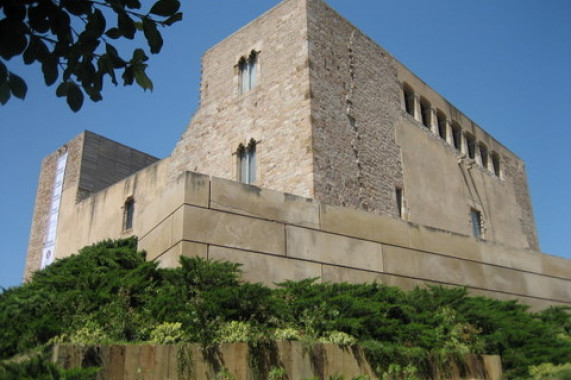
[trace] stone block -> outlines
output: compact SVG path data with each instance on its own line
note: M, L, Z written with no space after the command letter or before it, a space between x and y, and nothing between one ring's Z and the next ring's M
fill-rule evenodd
M571 260L565 258L544 254L538 254L539 259L541 262L542 272L547 275L563 278L571 280ZM571 284L567 286L571 289Z
M322 264L321 275L322 282L337 283L350 283L354 284L369 283L382 283L382 275L381 273L334 266Z
M470 260L481 261L481 256L478 241L472 237L453 233L428 227L416 225L410 225L409 233L410 241L410 248L447 255Z
M393 274L418 279L457 285L480 286L484 278L482 266L481 264L420 251L387 246L383 250L384 269L387 274Z
M383 272L383 248L381 244L313 230L291 226L286 226L287 238L287 257L322 263L370 270L379 272Z
M535 272L541 272L542 268L542 255L536 252L523 249L519 249L500 244L485 241L481 241L480 244L481 257L483 262L495 265Z
M258 187L237 182L218 178L212 178L210 208L251 216L303 226L317 228L319 227L319 202L310 199L270 190L262 189Z
M279 255L285 255L285 239L284 224L273 222L206 209L184 206L184 227L183 236L185 240L233 248L237 248Z
M511 293L523 296L528 294L528 282L525 273L516 270L512 270L500 267L487 265L484 267L485 281L483 288L498 292Z
M438 285L438 284L430 281L411 278L409 277L397 276L389 274L382 274L382 283L386 285L397 287L405 291L410 291L417 287L424 288L428 285Z
M359 210L343 207L339 207L321 204L321 226L322 230L363 239L404 247L408 247L409 243L408 232L409 228L407 223L387 216L382 216Z
M207 245L193 242L181 241L160 256L154 259L158 261L160 268L174 268L180 266L180 256L193 257L200 257L207 260Z
M147 252L147 260L153 260L172 248L173 244L177 242L172 237L173 227L173 221L174 217L171 215L162 221L145 235L139 237L138 248Z
M210 189L210 177L207 175L189 171L185 171L180 175L184 178L185 186L184 203L197 206L208 207L209 203ZM180 176L178 180L181 180Z
M208 252L208 259L225 260L241 264L242 275L242 279L249 282L261 282L268 286L288 280L300 280L308 278L321 277L321 266L320 264L291 259L282 257L219 247L214 246L210 246Z

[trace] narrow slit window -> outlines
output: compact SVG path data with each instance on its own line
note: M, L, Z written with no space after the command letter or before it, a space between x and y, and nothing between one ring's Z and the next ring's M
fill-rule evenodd
M471 221L473 233L473 236L478 239L482 238L483 236L483 225L482 216L479 210L471 209Z
M397 211L399 217L402 218L403 214L403 193L402 189L397 187L395 190L396 201L396 205Z
M134 212L134 198L130 197L125 201L124 206L124 219L123 228L125 231L129 230L133 228Z

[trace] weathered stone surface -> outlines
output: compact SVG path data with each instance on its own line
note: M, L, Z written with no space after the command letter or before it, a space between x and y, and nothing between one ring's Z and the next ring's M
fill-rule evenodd
M185 241L181 241L167 251L161 255L155 258L161 268L172 268L180 266L180 256L193 257L199 257L207 260L207 245L203 244Z
M408 247L409 243L409 238L408 234L409 226L405 222L396 219L346 207L338 207L322 204L321 211L321 228L325 231L336 233L397 246Z
M211 208L221 210L247 215L303 226L319 228L319 203L311 199L292 195L275 191L263 189L257 187L236 182L217 178L212 178L211 189Z
M184 211L184 224L183 239L190 241L255 251L280 255L285 255L285 233L283 224L217 211L185 206Z
M464 259L468 259L477 261L481 261L481 257L477 241L473 238L468 236L460 235L449 232L422 226L414 225L409 228L410 247L419 250L438 253Z
M241 264L241 270L243 270L242 280L253 282L261 282L268 286L288 280L300 280L308 278L322 277L320 264L298 260L294 260L278 256L268 255L226 248L211 246L208 251L208 259L224 260Z
M363 283L382 283L382 275L381 273L335 266L327 265L323 264L321 270L322 274L321 278L323 282L336 283L352 283L356 284Z
M355 268L359 268L381 272L383 271L382 248L381 244L354 239L332 234L301 228L290 226L286 226L287 238L287 257L300 259Z

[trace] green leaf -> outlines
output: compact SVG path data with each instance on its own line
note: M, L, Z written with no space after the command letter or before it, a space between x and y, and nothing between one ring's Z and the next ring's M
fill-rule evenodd
M7 81L8 71L6 66L0 61L0 84L2 84L6 82Z
M117 39L121 37L122 35L121 31L117 28L114 27L109 29L105 32L105 35L112 39Z
M56 92L56 96L58 97L62 97L67 96L70 85L70 82L66 81L67 82L63 82L57 87Z
M152 91L153 89L153 84L149 77L145 74L145 69L147 65L138 65L134 66L134 73L135 79L138 85L146 91L148 89Z
M69 84L67 95L67 102L72 111L77 112L82 106L84 98L83 92L81 90L78 85L73 82L68 82Z
M154 4L150 11L151 14L168 17L176 13L180 7L180 2L177 0L160 0Z
M36 60L36 53L38 49L37 45L37 41L38 39L34 37L32 37L31 39L30 37L30 42L23 55L23 59L24 63L28 65L32 63Z
M10 87L12 94L16 97L20 99L24 99L26 95L27 91L27 86L24 80L20 77L12 73L10 73L9 79Z
M91 11L91 2L83 0L65 0L60 3L66 9L72 14L78 16L89 14Z
M136 29L134 21L130 18L126 12L123 11L118 13L118 26L123 36L128 39L133 39L136 31Z
M28 18L30 27L35 31L39 33L45 33L49 30L50 24L50 20L47 13L47 6L36 6L28 8Z
M124 83L125 86L130 85L132 85L134 80L134 70L133 66L129 66L127 67L126 67L122 75L122 76Z
M183 14L179 12L173 15L166 20L165 19L164 23L166 26L170 26L176 22L181 21L183 17Z
M118 52L114 46L107 43L106 44L106 53L110 58L112 62L114 68L118 68L126 66L126 62L119 56Z
M58 71L58 58L51 54L42 62L42 71L44 75L44 78L46 85L51 86L57 79L59 74Z
M159 53L161 49L163 44L163 40L161 35L158 31L155 22L146 17L143 20L143 24L144 34L146 38L150 48L151 54L155 54Z
M26 15L26 9L24 5L17 5L16 2L12 2L12 4L8 4L4 5L3 11L6 17L10 19L18 20L19 21L23 21Z
M141 7L141 3L137 0L124 0L126 7L132 9L138 9Z
M27 46L27 39L24 32L26 26L21 22L5 18L5 19L0 20L0 36L3 40L0 44L0 56L7 60L23 53Z
M88 16L88 23L86 26L86 30L92 38L99 38L105 31L106 25L106 21L102 13L99 9L97 9Z
M148 60L148 58L142 49L138 48L134 50L133 55L131 62L135 63L136 62L144 62Z
M10 87L9 83L7 81L1 84L0 85L0 104L4 105L7 103L11 96Z

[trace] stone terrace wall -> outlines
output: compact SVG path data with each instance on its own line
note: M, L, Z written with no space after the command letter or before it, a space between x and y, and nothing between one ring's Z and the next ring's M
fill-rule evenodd
M332 344L316 344L312 346L299 342L275 342L275 346L265 350L257 361L250 360L248 345L243 343L222 344L216 354L209 357L202 352L198 344L188 345L119 345L97 346L62 345L56 346L53 351L53 360L66 368L96 366L101 368L97 379L112 380L190 380L217 379L216 374L225 369L237 380L259 380L268 378L268 373L271 368L281 367L285 370L288 379L295 380L317 377L324 380L332 376L341 375L347 380L364 374L374 379L373 373L362 349L356 346L350 347L343 347ZM478 355L467 355L466 366L467 377L475 379L500 380L502 374L500 356ZM458 372L451 368L454 375L447 378L458 378ZM252 362L259 363L258 369L251 366Z
M357 210L329 205L316 201L222 179L187 172L179 181L180 185L186 184L186 201L167 216L148 234L140 235L140 248L149 251L148 258L159 260L163 266L177 265L180 254L242 263L244 280L264 283L269 285L289 279L297 280L316 276L325 282L379 282L407 289L428 284L467 286L471 293L503 299L515 299L539 309L554 305L571 305L571 260L479 240L470 237Z

